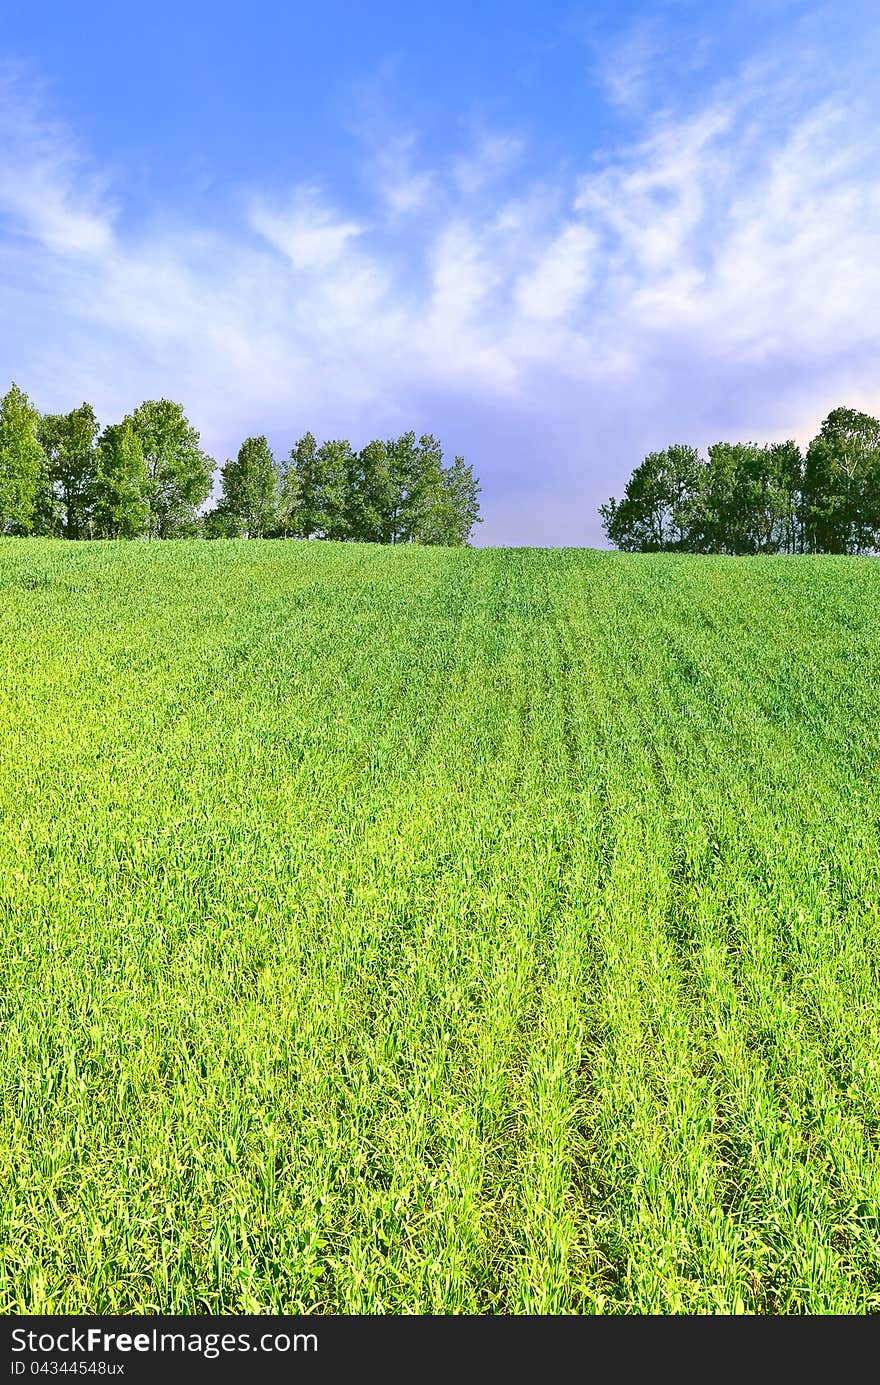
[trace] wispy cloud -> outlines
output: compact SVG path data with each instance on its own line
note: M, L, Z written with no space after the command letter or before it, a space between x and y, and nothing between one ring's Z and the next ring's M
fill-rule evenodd
M435 175L419 167L417 160L418 141L415 132L385 129L380 141L373 141L375 164L378 175L378 187L390 217L402 216L425 209L436 186Z
M572 223L563 228L555 238L540 254L534 266L518 278L515 288L516 305L524 318L551 321L570 317L592 282L594 259L599 239L592 230L582 224Z
M262 202L255 202L251 212L251 222L255 229L288 258L296 270L328 270L340 260L349 242L363 234L364 227L356 221L342 219L322 202L318 189L311 187L302 187L295 190L285 206L270 208Z
M104 195L104 181L88 171L84 157L71 133L61 123L48 121L41 112L38 95L19 72L9 69L0 73L0 215L12 233L30 237L57 255L91 255L105 251L112 238L114 209Z
M452 162L452 175L458 190L466 199L479 194L514 171L525 150L525 144L522 139L509 133L485 132L477 137L471 150L465 155L455 158Z
M605 46L598 67L598 74L608 100L614 105L628 111L634 111L640 108L660 58L662 47L656 18L641 20L626 30L620 39Z

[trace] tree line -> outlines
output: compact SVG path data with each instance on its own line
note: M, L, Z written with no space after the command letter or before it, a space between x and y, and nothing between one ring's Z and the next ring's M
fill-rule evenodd
M607 539L617 548L633 552L670 551L729 554L818 553L854 554L880 551L880 420L847 407L831 411L805 452L792 440L770 445L719 443L709 447L705 459L692 447L678 444L648 455L633 472L620 501L612 498L599 509Z
M93 538L262 537L352 540L387 543L467 544L474 524L479 523L478 480L460 455L447 465L437 438L411 432L387 441L373 440L358 452L345 440L318 441L307 432L279 463L263 436L248 438L220 471L221 497L212 510L201 512L213 488L215 463L201 447L199 435L177 403L164 399L146 401L120 422L101 428L92 405L85 403L65 414L42 414L15 383L0 401L0 534L53 536L76 540Z

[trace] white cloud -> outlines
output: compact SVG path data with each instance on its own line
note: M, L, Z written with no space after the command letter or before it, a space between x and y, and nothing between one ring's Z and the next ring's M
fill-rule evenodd
M598 72L607 98L611 104L627 111L636 110L640 105L659 59L661 48L656 19L643 19L632 26L618 42L606 48L598 68Z
M572 224L565 227L544 251L531 271L517 279L515 290L516 302L520 312L527 318L549 321L567 317L582 299L592 280L592 260L598 241L594 232L580 224Z
M480 234L464 220L451 222L438 236L431 256L432 284L431 311L435 321L456 329L464 328L475 319L491 290L500 283L501 269L497 262L486 254Z
M403 215L423 209L428 203L434 183L430 175L409 173L387 178L383 189L388 207L393 214Z
M379 131L364 130L360 133L369 143L375 164L377 185L392 218L406 216L427 207L438 183L434 174L416 166L417 136L413 131L402 132L383 128Z
M665 121L658 130L623 154L603 172L582 180L575 207L614 233L619 246L640 273L649 276L664 270L677 269L688 249L688 243L728 171L729 152L721 144L733 124L733 112L728 105L714 105L681 122Z
M0 73L0 218L6 220L14 232L34 238L56 255L95 255L105 250L112 237L113 210L103 199L100 181L87 173L86 163L70 133L58 124L40 118L37 102L21 77L9 70Z
M509 134L484 133L477 139L475 147L466 155L452 160L452 175L459 192L466 198L470 198L483 191L513 171L521 159L525 150L524 140Z
M812 357L878 341L880 297L880 187L872 173L872 138L860 129L855 110L827 104L792 121L780 142L755 140L755 108L764 94L758 89L739 102L712 107L689 120L668 126L627 154L622 162L582 184L577 207L605 236L605 265L620 277L617 307L621 326L631 331L685 335L720 360Z
M251 209L251 224L261 235L286 256L297 270L327 270L339 261L350 241L363 234L365 228L358 222L338 218L332 209L323 204L317 190L311 187L297 188L286 204L273 209L258 200Z

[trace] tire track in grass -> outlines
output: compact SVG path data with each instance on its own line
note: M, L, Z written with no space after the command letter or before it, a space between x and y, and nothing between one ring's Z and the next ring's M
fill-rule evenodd
M433 909L424 924L443 937L444 951L437 957L428 953L414 980L429 993L412 993L411 983L400 985L397 1033L413 1029L413 1017L417 1015L417 1037L410 1035L405 1054L415 1072L404 1080L401 1107L396 1114L409 1134L403 1147L392 1137L393 1158L386 1157L387 1181L429 1188L430 1212L404 1259L409 1262L405 1271L396 1257L360 1240L357 1253L360 1257L357 1297L348 1306L367 1312L396 1303L410 1309L426 1302L438 1309L438 1283L448 1306L456 1311L472 1306L475 1287L463 1271L461 1245L480 1235L471 1215L479 1203L479 1161L469 1154L462 1137L460 1108L448 1099L445 1073L454 1062L455 1028L465 1017L459 1012L473 986L473 970L481 967L486 939L482 932L463 931L469 921L456 906L437 915ZM404 838L403 868L424 859L424 837L444 840L451 829L463 838L463 849L473 848L474 827L462 829L457 801L432 804L436 818L429 825L423 813L417 817L418 837ZM506 780L514 771L502 742L494 768ZM456 886L454 865L437 882L438 892ZM441 782L441 765L434 765L420 761L433 785ZM457 725L467 725L467 701L455 705L454 718ZM452 1104L454 1130L447 1134L443 1128L445 1110ZM480 801L466 805L480 826ZM479 882L469 870L464 899ZM443 739L442 722L438 723L437 740ZM479 628L472 633L479 644ZM465 748L464 765L470 765ZM453 697L462 691L453 686Z

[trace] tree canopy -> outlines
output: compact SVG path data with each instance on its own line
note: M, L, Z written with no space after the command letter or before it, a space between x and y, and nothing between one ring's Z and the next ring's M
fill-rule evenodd
M0 401L0 535L42 534L70 539L104 538L257 537L350 540L383 543L467 544L479 518L479 483L460 455L447 465L438 439L409 432L396 439L369 441L359 452L344 438L319 442L307 431L278 464L264 435L248 437L220 470L220 496L207 514L202 509L212 490L215 467L180 404L166 399L146 400L122 420L100 428L94 409L87 402L65 414L42 414L15 384Z
M628 552L677 551L739 555L801 552L864 553L880 550L880 421L849 408L838 408L827 417L804 455L794 440L767 445L719 442L709 447L705 459L694 449L679 445L647 456L633 471L620 501L613 498L599 507L606 535L613 545Z
M183 536L195 532L197 509L210 495L214 466L212 460L201 450L198 433L187 420L181 405L165 399L145 401L128 419L140 445L146 468L146 497L148 508L148 531L151 538L163 538Z
M48 485L43 492L44 522L50 532L58 532L69 539L88 535L91 509L95 501L96 463L96 448L99 426L92 405L84 404L64 415L43 415L38 427L38 437L44 452Z
M132 420L128 418L122 423L109 425L101 435L97 451L93 514L97 536L109 538L134 538L147 532L150 516L148 493L149 478L142 443Z
M48 463L39 438L40 415L25 393L14 384L0 402L0 534L29 534L33 529L41 494L48 490Z
M837 408L829 414L807 450L803 479L803 521L809 546L818 550L840 553L853 553L876 549L880 540L880 420L850 408Z
M264 533L269 535L385 543L424 543L458 546L467 545L474 525L479 522L479 484L461 456L450 465L444 465L441 443L429 434L417 439L413 431L388 441L372 440L357 452L346 439L334 439L319 444L310 431L295 443L283 464L274 470L274 489L269 488L268 449L259 451L262 493L266 504ZM247 506L239 485L240 468L229 462L223 472L223 495L218 507L205 518L206 533L216 537L228 533L235 524L250 534ZM265 439L250 439L239 454L239 464L243 464L243 452L251 442L265 446ZM268 507L271 492L274 513L270 520Z
M247 438L241 446L234 461L227 461L221 472L223 498L221 504L227 514L237 520L246 537L264 537L277 521L278 497L278 476L273 455L264 436Z

